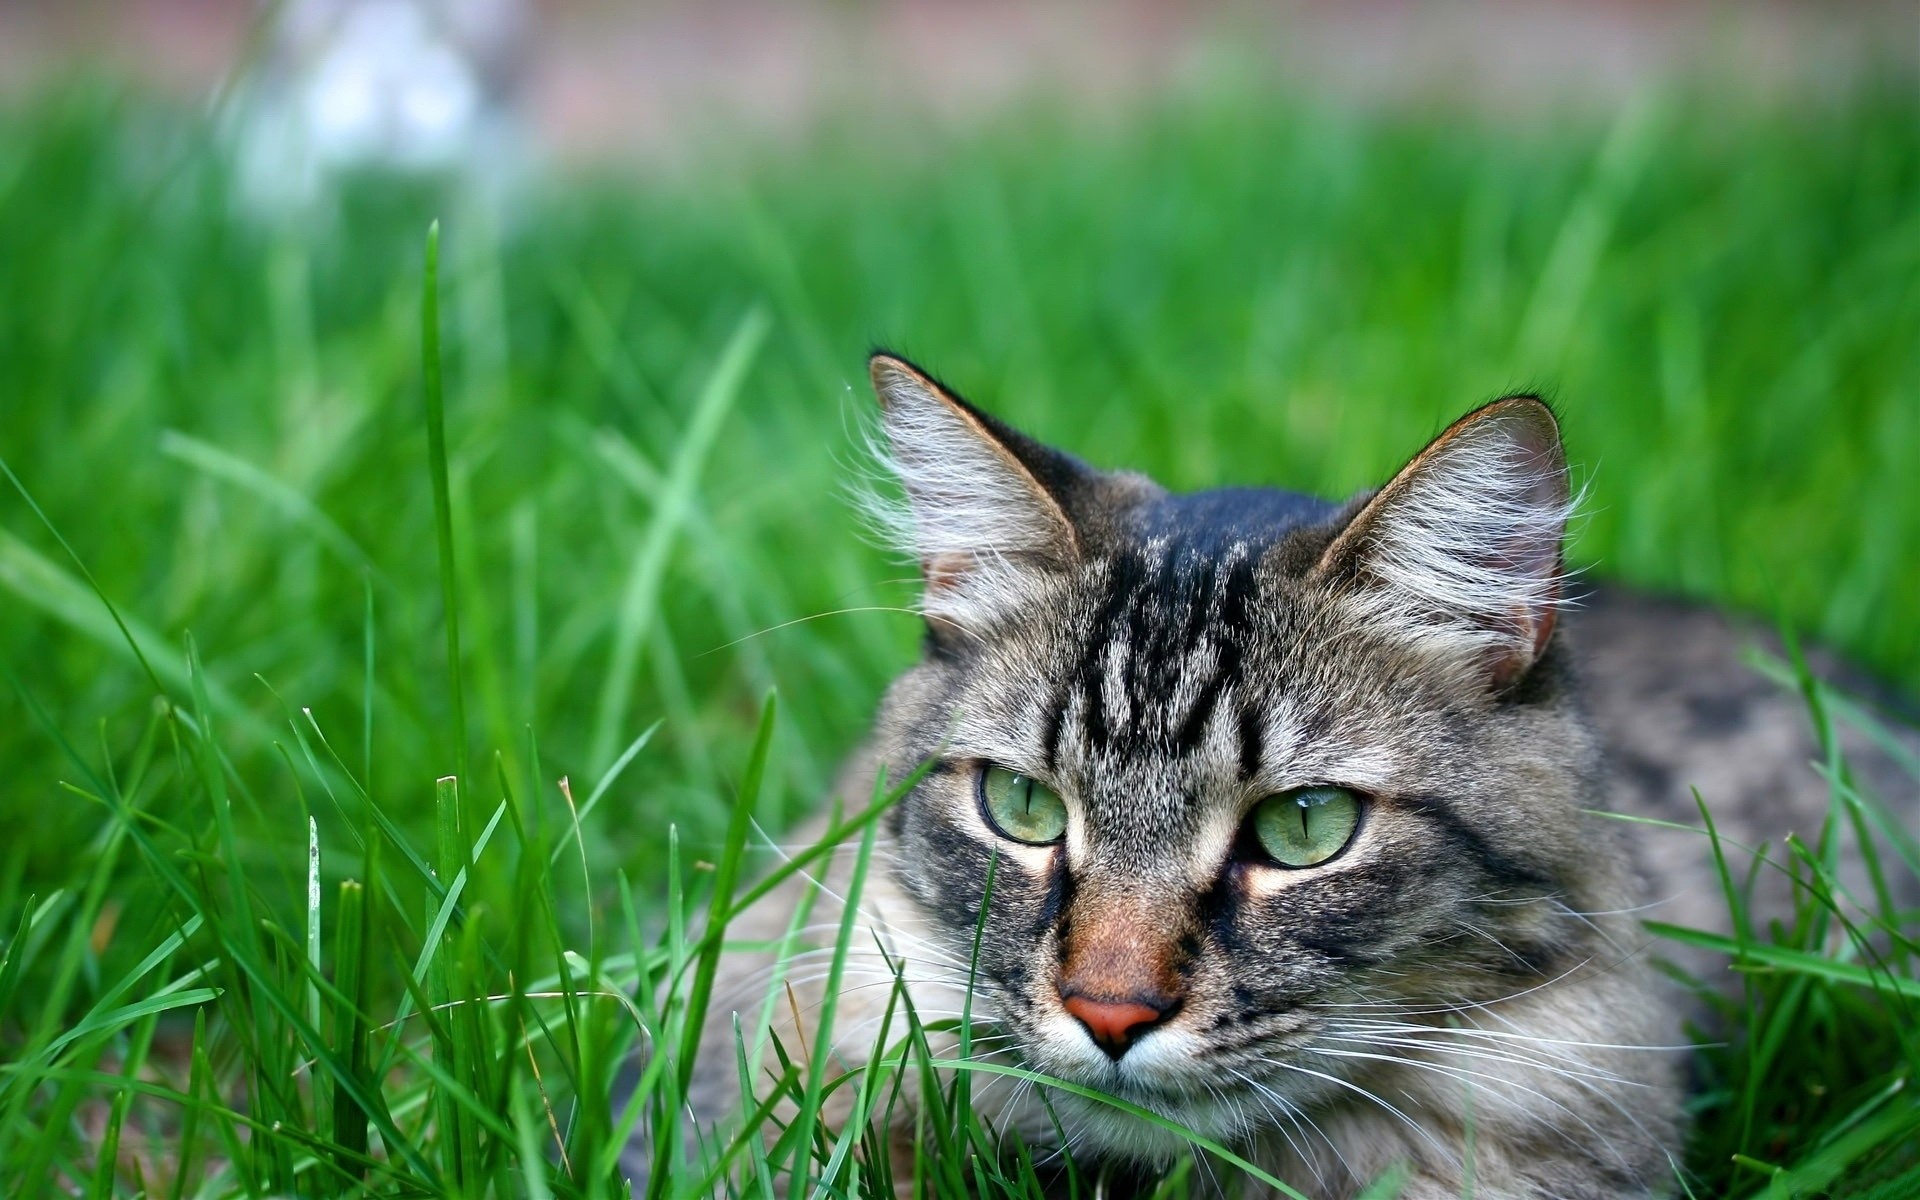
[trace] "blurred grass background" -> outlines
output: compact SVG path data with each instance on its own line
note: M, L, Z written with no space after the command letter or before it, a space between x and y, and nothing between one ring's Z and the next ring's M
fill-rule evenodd
M219 147L192 116L95 83L12 105L0 119L0 451L105 590L150 637L155 662L178 673L186 633L197 638L270 825L286 782L271 743L290 706L310 708L396 807L427 812L431 778L451 769L419 368L417 299L425 224L444 219L449 437L473 751L522 760L532 730L552 772L596 779L615 752L656 719L665 724L595 820L596 852L643 873L658 866L663 820L711 831L729 748L745 744L764 688L790 696L771 783L778 813L810 806L918 634L910 615L860 610L904 604L909 574L864 544L843 498L869 403L860 362L876 341L915 355L981 404L1101 465L1144 469L1177 488L1270 483L1335 495L1375 483L1451 416L1506 389L1539 387L1556 399L1594 500L1572 553L1592 574L1783 617L1908 689L1920 678L1920 482L1910 464L1920 433L1920 105L1904 84L1867 81L1819 104L1728 109L1704 87L1658 92L1612 115L1513 121L1319 104L1238 83L1195 89L1095 121L1047 108L914 138L844 121L795 144L743 140L668 170L580 172L539 192L504 222L426 186L361 179L327 219L274 225L237 212ZM124 748L153 698L71 565L12 490L0 497L0 654L73 738ZM10 691L0 694L0 802L10 878L57 880L97 818L60 795L56 754ZM699 394L731 333L756 310L771 326L735 400L695 437ZM372 721L364 713L368 605L373 615Z

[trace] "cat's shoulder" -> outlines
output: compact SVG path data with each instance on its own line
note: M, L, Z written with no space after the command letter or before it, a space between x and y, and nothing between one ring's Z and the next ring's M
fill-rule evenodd
M1688 788L1697 786L1711 804L1752 807L1820 784L1810 765L1822 753L1809 703L1792 678L1789 653L1776 632L1760 621L1688 600L1604 585L1591 591L1566 615L1567 627L1584 694L1593 719L1634 790L1689 819L1695 814ZM1911 720L1911 702L1838 655L1814 644L1801 647L1813 676L1869 707ZM1842 721L1843 748L1858 751L1857 764L1873 779L1895 764L1847 731Z

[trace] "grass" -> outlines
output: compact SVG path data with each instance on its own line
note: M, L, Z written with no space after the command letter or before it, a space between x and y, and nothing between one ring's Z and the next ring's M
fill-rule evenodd
M917 635L900 569L860 542L842 502L867 343L894 343L1040 436L1184 487L1265 481L1336 494L1376 481L1448 416L1516 384L1551 387L1596 500L1573 554L1601 574L1777 615L1911 691L1920 680L1920 481L1907 462L1920 438L1920 116L1910 92L1866 83L1833 100L1780 111L1675 91L1601 123L1567 113L1519 123L1325 109L1234 86L1147 103L1104 126L1044 110L977 131L828 129L798 148L740 144L670 173L570 178L503 223L423 186L356 180L336 211L274 225L234 215L219 149L198 122L95 85L16 104L0 118L0 667L0 1178L10 1196L617 1195L626 1132L673 1121L724 918L765 864L745 854L747 813L774 829L810 810ZM1914 922L1878 897L1831 905L1830 855L1849 837L1878 846L1884 874L1920 873L1911 835L1854 795L1837 748L1806 785L1834 799L1828 841L1774 854L1805 880L1798 922L1722 945L1749 980L1726 1045L1702 1051L1695 1131L1682 1178L1693 1196L1911 1195L1916 1183ZM932 1074L917 1018L901 1010L889 1070L836 1082L791 1048L786 1134L719 1148L747 1187L793 1172L812 1195L885 1193L888 1155L814 1119L831 1088L883 1113L904 1086L939 1092L916 1165L939 1189L1031 1195L1040 1169L969 1116L971 1065ZM667 1142L655 1192L697 1193L718 1176ZM1789 668L1818 727L1867 717ZM632 1106L608 1099L639 1044L656 1045ZM1739 908L1743 856L1729 849L1729 902Z

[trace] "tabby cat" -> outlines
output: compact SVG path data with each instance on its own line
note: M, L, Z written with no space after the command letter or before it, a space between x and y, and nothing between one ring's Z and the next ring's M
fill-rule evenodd
M1101 472L1010 429L899 357L879 353L869 363L905 505L880 514L924 574L925 655L888 692L868 744L847 768L842 796L858 807L876 780L925 775L886 816L838 1004L834 1051L846 1067L870 1054L897 968L922 1019L970 1017L982 1030L974 1052L1121 1098L1225 1144L1310 1196L1349 1197L1390 1169L1405 1172L1408 1199L1664 1196L1675 1181L1685 1057L1676 1004L1657 982L1639 920L1649 899L1673 899L1663 918L1713 924L1715 904L1699 841L1666 851L1650 893L1627 825L1592 810L1624 809L1688 819L1688 783L1766 797L1807 753L1804 717L1734 663L1735 635L1713 616L1613 596L1571 611L1561 546L1574 499L1554 413L1532 396L1502 398L1457 420L1381 488L1342 504L1275 490L1231 489L1174 495L1138 474ZM763 1006L770 962L743 954L726 966L696 1088L696 1116L738 1113L734 1024L770 1011L784 1046L805 1045L838 921L846 865L831 872L779 1001ZM987 1120L1041 1149L1065 1142L1075 1162L1148 1175L1188 1151L1185 1141L1105 1103L1003 1080L974 1089ZM741 938L778 938L793 920L797 890L743 918ZM1749 753L1729 753L1728 737L1760 729ZM1605 748L1639 747L1621 772Z

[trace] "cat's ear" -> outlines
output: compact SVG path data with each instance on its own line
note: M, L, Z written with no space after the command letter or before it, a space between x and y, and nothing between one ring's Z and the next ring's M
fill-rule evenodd
M1541 399L1522 395L1500 399L1456 421L1360 508L1321 556L1315 573L1355 604L1365 618L1441 653L1457 656L1497 689L1520 679L1547 648L1564 595L1563 539L1574 503L1557 421Z
M872 383L881 405L886 444L881 454L904 488L908 505L896 511L882 508L878 515L888 540L921 563L925 587L921 605L938 632L943 624L976 630L1030 599L1037 574L1062 569L1079 559L1079 538L1056 493L1081 467L1065 456L1033 442L979 411L903 359L878 352L868 362Z

